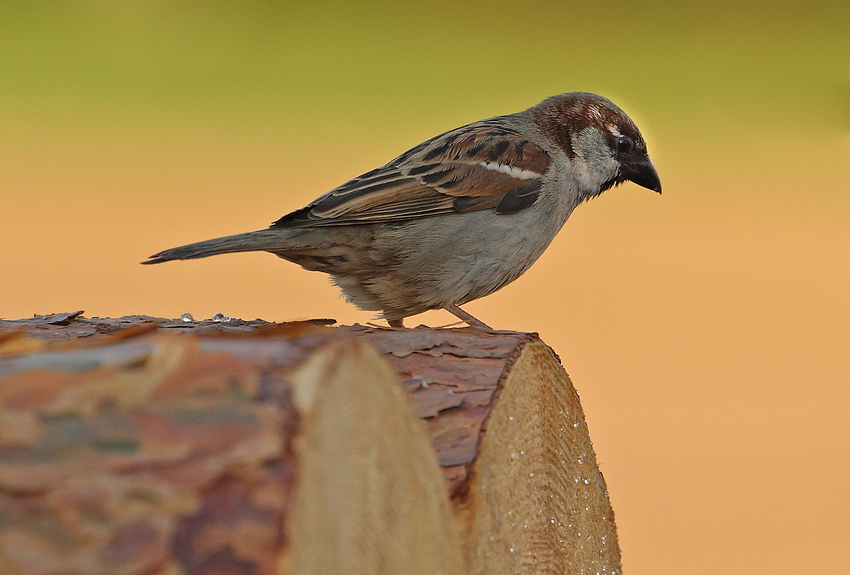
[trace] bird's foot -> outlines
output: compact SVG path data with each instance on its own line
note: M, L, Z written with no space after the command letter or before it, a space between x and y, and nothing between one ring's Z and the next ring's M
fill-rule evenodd
M471 327L493 331L492 328L487 325L470 314L464 311L456 305L452 304L444 306L444 310L448 311L466 323Z

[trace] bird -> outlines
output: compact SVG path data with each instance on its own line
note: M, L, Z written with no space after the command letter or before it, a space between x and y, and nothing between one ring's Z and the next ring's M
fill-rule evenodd
M375 311L394 328L404 327L404 319L431 309L445 309L473 328L491 329L459 306L495 292L520 277L540 257L578 205L627 180L661 194L661 180L647 152L646 142L634 122L608 98L585 92L571 92L553 96L521 112L480 120L435 136L377 168L345 182L305 206L274 221L269 228L194 243L158 252L142 264L202 258L225 253L265 251L312 271L328 273L348 301L363 310Z

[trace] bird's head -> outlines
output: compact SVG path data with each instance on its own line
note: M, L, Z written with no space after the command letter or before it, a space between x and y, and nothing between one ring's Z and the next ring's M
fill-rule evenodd
M661 194L661 183L656 170L648 155L645 141L633 121L618 107L606 98L590 93L574 92L551 97L531 109L533 119L539 130L549 137L565 154L570 162L572 174L577 179L582 199L588 199L628 180Z

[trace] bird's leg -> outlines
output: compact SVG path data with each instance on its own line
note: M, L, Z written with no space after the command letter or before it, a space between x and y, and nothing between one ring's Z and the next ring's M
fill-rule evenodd
M466 322L469 326L483 329L492 330L490 327L470 314L453 304L444 305L444 310L448 311L460 319Z
M402 328L404 327L403 322L404 317L399 319L397 319L387 320L390 327L395 328Z

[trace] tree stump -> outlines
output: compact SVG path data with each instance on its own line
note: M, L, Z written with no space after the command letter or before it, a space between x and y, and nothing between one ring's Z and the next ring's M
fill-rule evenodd
M620 573L620 561L613 515L576 392L554 353L533 334L456 329L398 329L356 326L329 328L323 320L282 324L220 318L201 322L132 316L117 319L85 318L79 312L0 322L0 572L4 574L147 574L514 573Z

